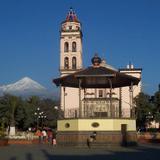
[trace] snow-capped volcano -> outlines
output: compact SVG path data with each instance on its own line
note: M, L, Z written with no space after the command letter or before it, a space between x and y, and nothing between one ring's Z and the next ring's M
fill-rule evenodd
M2 89L3 92L7 92L18 91L24 91L29 89L30 91L30 89L35 90L35 89L38 90L36 89L41 90L45 90L45 88L38 83L34 81L28 77L25 77L15 83L7 85L1 86L0 85L0 90Z
M51 93L44 87L37 82L28 77L25 77L20 80L12 84L0 86L0 95L7 94L12 94L18 96L24 97L33 96L31 95L39 96L45 98L49 98L51 97Z

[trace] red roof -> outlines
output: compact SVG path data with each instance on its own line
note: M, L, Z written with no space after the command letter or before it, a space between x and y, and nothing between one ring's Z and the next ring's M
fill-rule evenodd
M65 21L68 22L79 22L75 12L71 7L68 13Z

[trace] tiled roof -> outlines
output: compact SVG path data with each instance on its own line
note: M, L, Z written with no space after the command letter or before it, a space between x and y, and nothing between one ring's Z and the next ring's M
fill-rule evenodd
M99 66L101 67L89 67L85 69L74 73L57 79L54 79L53 82L58 86L74 87L78 88L79 86L79 79L81 79L81 87L84 88L110 88L112 84L113 89L114 88L117 88L131 85L131 83L134 85L138 85L140 79L127 75L111 69L109 68L103 67Z

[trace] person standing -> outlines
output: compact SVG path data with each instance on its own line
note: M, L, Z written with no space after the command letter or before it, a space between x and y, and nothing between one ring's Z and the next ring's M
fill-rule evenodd
M47 135L46 131L44 129L42 130L43 140L44 145L46 143Z
M41 130L38 129L35 134L37 137L38 135L39 143L40 145L42 142L42 134Z
M56 136L57 135L53 134L53 140L52 144L53 142L53 147L56 147L57 143L56 140Z
M51 145L52 145L52 143L53 135L52 130L48 130L47 134L48 138L48 144Z

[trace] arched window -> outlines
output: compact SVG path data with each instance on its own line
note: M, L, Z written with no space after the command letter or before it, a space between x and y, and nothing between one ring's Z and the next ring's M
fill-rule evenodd
M76 52L77 48L76 50L76 42L72 42L72 52Z
M69 69L69 59L70 58L66 57L64 59L64 67L65 69Z
M76 59L76 57L73 57L72 60L72 69L76 69L77 68L76 64L77 66L76 62L77 64Z
M64 45L64 52L68 52L69 50L69 46L68 42L65 42Z

